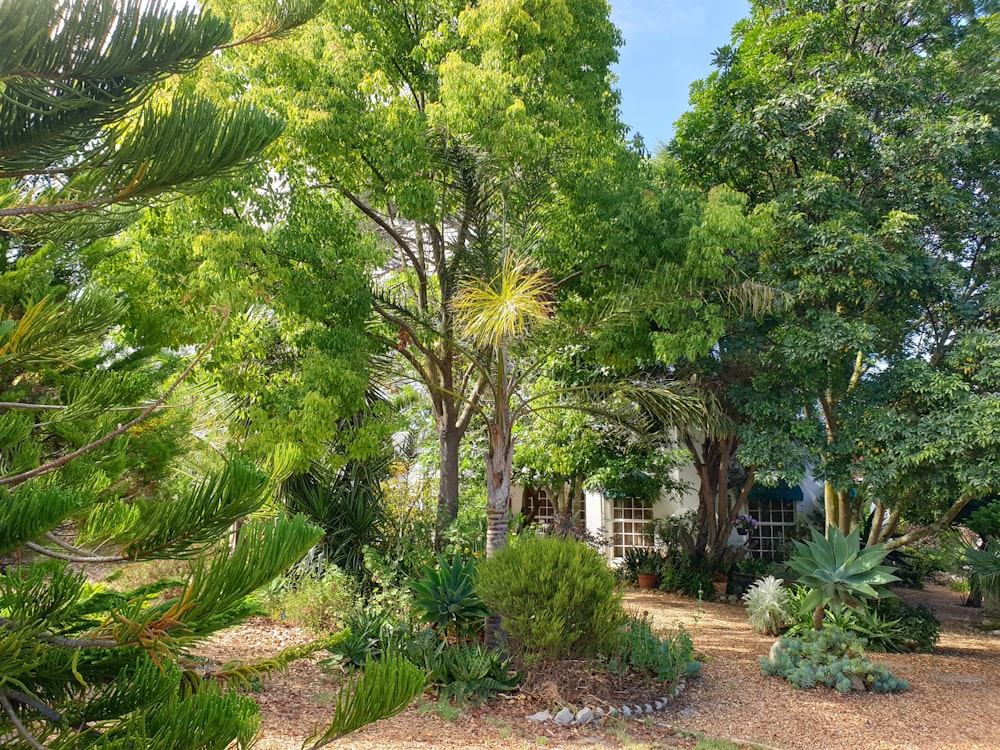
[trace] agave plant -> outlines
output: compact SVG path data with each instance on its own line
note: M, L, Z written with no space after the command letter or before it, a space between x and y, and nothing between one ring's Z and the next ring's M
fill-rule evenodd
M837 527L829 527L828 538L813 529L811 543L794 542L798 553L788 560L788 566L799 574L799 583L810 590L802 602L802 613L813 611L813 629L822 630L824 613L828 606L837 612L844 606L853 608L867 600L892 595L883 587L899 578L892 573L892 567L881 564L888 553L881 545L874 545L861 549L858 529L845 537Z
M450 563L445 556L439 556L437 567L424 566L422 579L411 584L416 600L416 608L422 611L422 620L448 632L452 635L471 635L489 614L487 607L475 591L473 586L474 562L455 555Z

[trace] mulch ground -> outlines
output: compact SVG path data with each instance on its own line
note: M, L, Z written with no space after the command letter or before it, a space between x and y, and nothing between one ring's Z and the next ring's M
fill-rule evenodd
M934 654L874 655L913 686L909 692L895 695L853 694L845 696L828 689L796 690L783 680L763 677L756 660L767 653L773 640L750 632L742 605L698 602L657 592L629 593L625 602L638 612L646 612L659 630L687 629L703 659L702 673L666 710L642 721L608 722L601 728L565 728L528 722L525 717L541 709L618 702L646 702L659 695L654 686L628 683L580 664L536 676L519 696L463 709L458 715L427 700L416 702L401 715L366 728L334 743L333 747L373 750L380 748L526 748L531 747L692 748L697 734L734 741L741 745L794 750L1000 750L1000 637L975 628L980 613L961 606L961 595L931 583L924 591L900 590L903 600L929 605L943 622L942 639ZM319 669L315 660L296 663L287 674L273 676L254 697L262 708L263 734L258 747L267 750L300 748L315 726L328 720L338 682ZM309 634L285 623L259 618L217 637L202 652L218 660L261 658L289 644L309 641Z

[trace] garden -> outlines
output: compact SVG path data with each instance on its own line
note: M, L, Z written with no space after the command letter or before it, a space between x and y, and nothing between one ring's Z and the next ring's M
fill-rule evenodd
M532 746L996 748L1000 616L1000 368L999 302L1000 14L993 0L754 0L698 82L670 140L653 149L624 122L615 66L624 41L605 0L224 0L212 5L145 0L0 0L0 747L23 750Z

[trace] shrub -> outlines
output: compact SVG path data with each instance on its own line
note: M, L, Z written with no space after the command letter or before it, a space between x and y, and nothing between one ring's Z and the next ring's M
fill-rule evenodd
M885 665L872 663L865 652L863 639L833 626L818 630L809 630L800 635L781 638L772 649L771 658L761 658L759 663L765 675L782 677L798 688L810 688L820 684L832 687L845 694L855 689L865 689L877 692L898 692L908 690L909 684L891 674Z
M768 576L754 582L743 597L747 608L749 624L755 632L777 635L794 619L791 594L783 585L783 580Z
M866 640L868 651L888 653L920 652L927 653L932 651L940 636L940 624L933 611L923 606L912 607L895 598L880 601L868 609L844 609L839 612L825 612L824 623L852 633ZM788 630L791 634L802 633L812 628L812 616L804 615Z
M899 579L891 573L891 567L881 564L888 552L880 544L861 549L858 528L846 536L836 527L830 527L828 539L814 529L811 543L794 542L798 553L788 560L788 565L799 574L799 583L810 589L801 603L801 610L814 612L814 627L821 629L825 610L829 608L839 612L843 606L854 607L862 600L878 598L886 585Z
M659 586L660 590L676 592L693 598L714 599L716 595L712 582L712 572L704 569L693 563L690 558L686 557L669 557L664 565L660 575Z
M334 566L330 566L320 575L301 575L294 572L273 582L256 595L267 613L290 621L317 632L328 632L341 626L353 606L355 591L353 581Z
M698 674L701 665L694 659L694 648L690 636L682 626L675 637L661 637L653 633L649 619L630 617L604 653L604 659L611 671L617 674L631 672L648 675L665 683L673 683L683 676Z
M502 617L502 626L509 637L511 646L530 659L557 659L567 657L591 656L614 636L624 617L614 578L600 554L582 543L559 536L535 536L518 539L479 565L476 590L492 611Z

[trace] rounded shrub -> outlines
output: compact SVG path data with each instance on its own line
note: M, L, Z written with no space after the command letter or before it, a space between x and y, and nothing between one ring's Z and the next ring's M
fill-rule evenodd
M520 652L527 660L587 657L595 655L600 648L614 639L625 618L614 577L599 553L581 542L558 536L531 536L518 539L489 559L480 562L477 574L476 590L492 612L501 616L503 628L512 649Z

